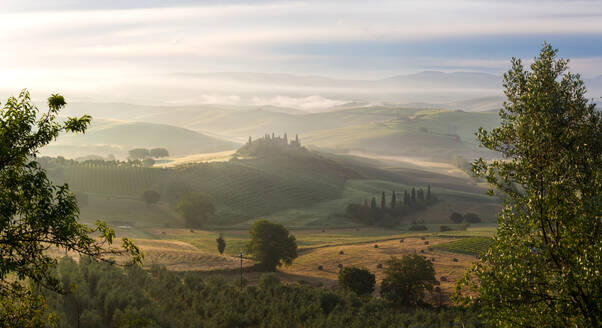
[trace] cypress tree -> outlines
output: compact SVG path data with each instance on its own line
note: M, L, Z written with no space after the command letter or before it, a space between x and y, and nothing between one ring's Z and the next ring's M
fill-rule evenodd
M386 198L385 193L383 190L381 197L381 208L384 209L386 208Z
M409 205L410 200L407 190L404 189L404 203L405 205Z
M417 193L418 199L420 202L424 202L424 192L422 188L420 188Z
M298 145L300 145L299 138L298 139L298 134L296 134L295 139L295 143Z
M377 207L376 203L376 199L374 196L371 201L371 209L375 210Z
M429 201L430 202L432 198L431 192L431 188L429 184L427 188L427 193L426 197L427 201Z
M288 145L288 140L287 133L284 133L284 144L287 145Z
M411 202L414 203L416 202L416 191L414 187L413 187L411 191Z
M392 193L391 203L391 207L393 210L396 206L396 202L397 202L396 198L396 194L394 190Z

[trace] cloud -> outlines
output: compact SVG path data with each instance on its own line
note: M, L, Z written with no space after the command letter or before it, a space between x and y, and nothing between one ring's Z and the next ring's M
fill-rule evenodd
M596 58L602 57L602 8L597 1L494 1L472 0L445 1L441 0L375 1L203 1L181 0L169 6L160 1L36 1L25 4L20 1L7 0L0 5L0 43L6 45L0 55L1 88L29 87L72 90L77 93L111 85L128 88L145 87L148 77L174 72L250 71L332 75L358 78L381 77L426 69L457 70L464 69L499 73L505 70L510 55L532 58L543 40L549 40L565 54L574 58L578 67L589 74L602 74L602 68Z

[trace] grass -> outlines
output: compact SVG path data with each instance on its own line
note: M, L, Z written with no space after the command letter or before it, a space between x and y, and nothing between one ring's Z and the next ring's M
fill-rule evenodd
M470 158L476 155L486 154L484 150L479 148L474 134L480 126L489 129L499 125L499 119L496 113L490 112L477 113L443 110L422 110L409 112L399 118L394 118L387 121L372 122L326 130L310 132L302 137L306 144L328 149L366 151L366 152L427 158L433 158L448 162L455 154Z
M440 244L433 247L443 251L453 252L456 253L473 255L477 256L485 252L491 244L493 240L489 237L477 236L472 236L474 237L463 238Z

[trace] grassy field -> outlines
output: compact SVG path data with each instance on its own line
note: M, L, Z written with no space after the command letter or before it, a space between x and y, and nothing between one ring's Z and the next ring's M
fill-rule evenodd
M433 261L437 278L443 291L444 299L448 298L455 284L463 275L466 268L477 259L473 254L459 254L450 252L447 245L454 245L458 242L471 241L463 247L467 248L469 244L483 246L480 241L489 240L495 231L495 226L484 224L471 227L465 231L451 231L443 233L423 232L419 233L413 232L371 228L329 229L314 229L292 230L299 245L299 256L291 266L281 268L277 274L280 278L289 283L305 282L331 287L336 286L339 266L364 266L376 275L378 285L382 277L382 269L377 267L393 256L400 257L406 254L418 253ZM238 277L239 254L249 239L247 230L234 230L214 231L179 229L150 229L147 233L152 236L157 236L158 240L139 239L135 240L147 254L147 265L162 264L173 270L198 270L208 275L217 274L234 279ZM221 256L217 252L215 239L221 232L227 243L225 255ZM260 273L244 273L246 279L253 283L259 279ZM243 266L247 268L255 263L245 255Z
M480 149L474 135L480 126L489 129L499 125L499 119L496 113L490 112L477 113L445 110L422 110L404 113L401 117L385 121L364 123L355 125L349 125L334 129L315 131L302 135L305 144L317 146L335 151L363 151L382 154L399 155L435 159L446 162L451 160L454 155L459 155L469 158L477 156L491 156L492 154Z
M492 239L490 237L476 236L464 238L440 244L434 246L439 250L463 254L475 255L476 256L485 252L492 243Z

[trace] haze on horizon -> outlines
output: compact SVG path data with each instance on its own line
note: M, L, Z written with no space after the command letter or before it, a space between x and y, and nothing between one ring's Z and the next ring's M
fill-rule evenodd
M191 104L270 105L310 110L340 106L350 101L443 102L501 95L501 88L491 87L508 68L511 56L523 58L529 62L545 40L560 50L561 57L571 58L572 71L581 73L585 78L600 81L602 72L602 5L597 1L499 1L477 0L439 1L204 1L184 0L172 1L167 5L160 1L24 1L8 0L0 3L0 42L5 46L0 55L0 94L4 98L26 87L40 100L52 92L61 92L74 102L124 102L140 104ZM378 82L391 76L413 74L423 71L490 73L483 88L469 94L460 92L438 80L433 89L412 88L410 82ZM459 87L473 89L470 83ZM222 72L253 72L236 74ZM324 79L315 76L336 78Z

